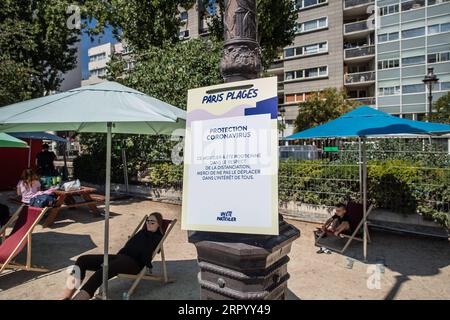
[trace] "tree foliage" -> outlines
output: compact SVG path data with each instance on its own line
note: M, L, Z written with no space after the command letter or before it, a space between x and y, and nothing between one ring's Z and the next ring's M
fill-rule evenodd
M345 113L350 111L360 104L357 102L348 100L344 89L339 90L335 88L327 88L319 93L310 95L304 103L299 104L299 113L295 121L295 132L297 132L325 123L338 117Z
M135 66L132 71L123 75L124 58L117 56L108 64L108 68L109 78L120 82L137 90L181 108L186 109L187 97L187 93L189 89L221 83L222 79L219 70L219 63L221 56L221 43L216 41L199 39L194 39L189 41L175 43L165 42L162 48L152 47L133 56L135 62Z
M91 18L95 18L96 22L96 26L88 30L91 35L100 34L106 26L113 27L113 32L117 38L126 40L128 45L134 50L142 51L154 46L162 47L165 41L169 41L173 43L178 41L178 31L183 22L179 18L180 8L189 8L193 6L196 1L192 0L153 0L149 1L135 0L111 0L107 1L90 1L87 5L87 10Z
M447 93L447 94L439 98L433 105L433 109L434 109L431 117L431 121L434 122L445 123L450 124L450 92Z
M68 9L74 2L67 0L39 0L33 1L5 0L0 2L0 52L2 68L0 68L0 77L2 82L8 84L1 91L0 104L16 102L31 97L38 97L58 89L62 81L62 74L74 68L76 64L76 54L77 50L73 45L77 43L80 30L74 27L69 29L67 21L71 18ZM17 76L13 75L16 70Z

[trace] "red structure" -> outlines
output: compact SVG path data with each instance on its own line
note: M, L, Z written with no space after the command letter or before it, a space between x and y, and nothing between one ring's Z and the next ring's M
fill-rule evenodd
M28 168L29 154L29 148L0 148L0 191L4 191L13 190L16 186L21 174L24 169ZM31 168L36 169L35 163L36 155L42 150L42 140L35 140L23 139L31 148Z

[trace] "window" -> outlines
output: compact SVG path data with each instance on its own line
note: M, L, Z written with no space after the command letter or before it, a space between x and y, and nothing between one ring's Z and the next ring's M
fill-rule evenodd
M394 5L385 6L380 8L380 16L382 16L390 14L398 13L399 11L399 6L398 4L394 4Z
M378 69L383 70L381 69L385 69L398 68L399 66L399 59L391 59L387 60L384 60L378 61Z
M188 20L188 12L186 11L182 12L180 14L180 20L183 21Z
M300 70L294 71L290 71L285 73L285 80L304 79L320 77L324 77L328 76L328 71L327 66L322 66L320 67L311 68Z
M428 63L432 63L441 62L450 61L450 50L449 52L445 52L430 54L428 54L428 60L427 58Z
M312 20L297 24L296 28L296 32L299 33L307 32L323 28L325 28L328 26L327 21L327 17L323 17L323 18Z
M420 8L425 6L425 0L410 0L412 1L403 2L401 5L402 11L406 11Z
M428 0L428 5L432 5L445 3L446 2L450 2L450 0Z
M285 58L296 56L310 55L323 53L328 52L328 46L327 42L321 42L323 43L318 43L299 47L293 48L289 48L285 49Z
M379 90L379 95L382 96L395 95L399 95L400 93L400 86L394 86L392 87L380 87Z
M98 77L102 76L106 74L106 68L102 68L98 69L95 69L90 71L90 76Z
M383 43L381 42L394 41L399 39L399 33L397 32L393 32L391 33L387 33L378 35L378 42Z
M292 72L286 72L285 75L285 80L293 80L295 77L295 72L291 71Z
M106 59L106 53L104 52L102 53L93 55L89 57L89 62L92 62L101 60Z
M428 26L428 34L433 34L441 32L438 30L440 30L440 26L437 24L438 25L434 25Z
M319 70L319 76L327 76L327 68L325 65L324 67L320 67Z
M287 94L285 97L286 104L287 103L304 102L305 100L305 96L309 95L307 94L309 93L298 93L296 94Z
M425 56L423 55L419 56L403 58L402 60L402 64L403 66L412 65L420 64L425 63Z
M315 6L326 3L329 1L327 0L295 0L295 9L302 9Z
M417 37L425 35L425 27L418 27L420 28L415 28L407 30L402 31L402 38L408 38Z
M179 32L179 37L181 40L187 38L189 38L189 30L184 30Z
M428 26L428 34L434 34L442 32L446 32L450 31L450 23L443 23L445 24L440 24L432 25Z
M440 27L440 32L449 32L450 30L450 23L444 23L446 24L441 24Z
M414 93L418 93L425 92L425 86L422 82L422 84L404 85L402 87L402 92L403 94Z
M294 48L287 48L289 49L285 49L285 55L284 53L285 58L294 56L295 54L295 52Z
M450 82L442 82L440 83L441 85L441 90L450 90Z

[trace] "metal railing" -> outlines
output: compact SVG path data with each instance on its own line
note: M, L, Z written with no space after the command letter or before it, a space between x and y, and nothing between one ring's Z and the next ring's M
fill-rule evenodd
M363 97L361 98L349 98L348 100L358 101L359 102L365 105L376 105L376 98L374 97Z
M279 69L284 67L283 61L276 61L274 62L270 65L268 69L270 70L273 69Z
M348 9L352 7L361 5L374 3L374 0L345 0L344 5L344 9Z
M368 71L370 72L365 72L353 73L345 74L345 84L351 84L358 83L371 82L376 80L376 78L375 71Z
M375 54L375 46L373 45L367 45L367 46L345 49L344 51L344 55L345 59L355 58L360 57L362 57Z
M355 22L344 24L344 34L346 34L363 31L369 30L373 30L374 28L374 24L373 26L374 21L370 19L362 21Z

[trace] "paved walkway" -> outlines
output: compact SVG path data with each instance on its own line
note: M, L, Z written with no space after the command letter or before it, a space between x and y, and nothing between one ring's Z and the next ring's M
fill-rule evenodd
M383 259L385 263L384 273L380 274L379 289L368 289L367 281L374 267L361 263L362 246L358 243L351 246L348 254L344 256L337 254L317 254L313 242L312 232L316 226L296 221L289 221L302 231L302 236L293 244L288 270L291 275L289 282L289 299L450 299L450 246L448 241L437 240L377 232L371 232L373 244L369 246L370 262L374 263ZM66 277L66 268L74 262L80 254L103 252L103 218L95 218L85 209L81 208L74 210L63 210L54 225L46 229L39 225L35 230L33 237L33 263L47 267L51 272L42 274L20 271L3 273L0 277L0 299L59 299ZM187 233L181 230L178 222L167 242L166 250L169 272L177 281L168 285L143 281L136 290L133 299L199 299L199 293L197 279L198 270L194 245L187 242ZM137 199L113 203L110 225L110 252L114 253L119 250L144 214L159 210L166 217L180 219L181 210L179 206ZM132 283L128 280L113 279L109 285L111 298L119 300ZM154 264L156 273L160 269L159 256ZM0 196L0 201L4 202L6 196L3 192ZM353 264L351 269L347 268L350 257ZM18 259L25 259L23 253Z

